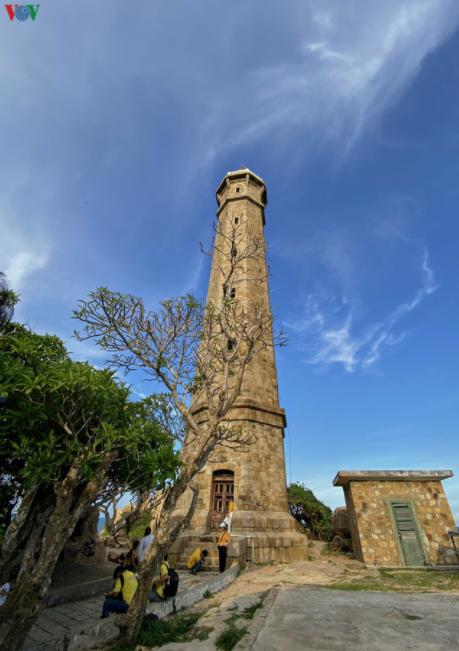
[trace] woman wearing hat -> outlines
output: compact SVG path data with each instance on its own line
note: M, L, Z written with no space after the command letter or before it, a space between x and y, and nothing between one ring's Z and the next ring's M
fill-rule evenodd
M220 573L224 572L226 568L227 548L230 543L232 539L227 530L227 526L225 523L221 523L220 526L221 532L219 536L218 542L219 560L219 565Z

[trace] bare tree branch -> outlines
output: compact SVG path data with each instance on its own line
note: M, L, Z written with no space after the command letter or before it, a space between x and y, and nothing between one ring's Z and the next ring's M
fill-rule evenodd
M83 331L75 333L79 340L92 339L109 354L108 364L127 373L141 368L148 378L162 384L166 390L163 398L157 399L152 412L157 423L180 443L183 465L174 483L161 495L156 538L141 567L139 578L140 584L122 628L122 642L131 644L138 632L148 593L148 584L163 555L191 519L198 499L194 479L217 447L225 447L245 451L249 450L252 440L242 426L228 423L228 414L240 394L247 366L262 350L286 344L284 331L273 336L274 313L269 304L266 259L267 247L261 235L254 234L243 214L238 220L220 222L215 226L212 252L200 249L212 258L211 283L214 287L206 304L189 295L164 301L156 311L147 311L142 299L101 288L91 293L87 301L80 301L78 310L74 314L84 325ZM192 500L186 518L171 531L170 518L178 500L188 487L193 491ZM254 291L241 292L242 298L237 295L241 286L253 287Z

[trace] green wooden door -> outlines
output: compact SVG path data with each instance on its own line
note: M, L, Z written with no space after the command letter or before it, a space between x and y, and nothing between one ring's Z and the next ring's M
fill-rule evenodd
M409 503L405 502L400 502L396 503L392 503L392 507L398 535L405 561L407 566L421 566L425 565L425 559L421 543L419 539L413 514Z

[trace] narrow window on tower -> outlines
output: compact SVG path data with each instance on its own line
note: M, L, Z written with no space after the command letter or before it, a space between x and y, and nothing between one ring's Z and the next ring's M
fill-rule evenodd
M240 187L236 187L236 192L239 193L240 191Z
M233 299L236 297L236 289L234 288L232 288L230 294L230 298Z
M232 351L234 347L233 341L229 340L227 342L227 349L228 351Z
M239 219L237 216L234 220L235 225L237 225L239 223Z

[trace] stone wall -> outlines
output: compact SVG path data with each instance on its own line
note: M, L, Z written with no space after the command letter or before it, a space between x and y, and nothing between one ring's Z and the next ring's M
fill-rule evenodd
M406 501L410 503L416 522L427 565L440 565L457 563L447 531L456 529L454 521L441 481L350 481L344 488L346 502L350 523L354 552L357 558L369 565L404 566L405 562L391 514L391 501Z
M198 480L200 489L196 512L191 528L196 531L209 531L211 505L212 477L214 470L229 470L234 472L234 493L235 511L233 519L233 529L241 532L245 529L278 529L276 521L268 525L267 513L278 512L285 514L287 519L291 519L287 512L287 502L285 468L283 457L283 443L282 430L265 424L247 421L239 421L243 427L247 429L254 438L254 444L248 452L237 452L223 448L214 453L209 463L199 475ZM232 410L233 414L232 421L237 420L237 410ZM290 528L295 529L293 518ZM254 520L259 514L259 522ZM277 514L271 516L275 520ZM251 512L250 516L245 512Z
M279 529L279 524L267 525L267 513L278 512L278 520L286 522L292 518L288 515L283 437L285 422L285 411L279 407L277 376L273 346L268 345L255 356L246 369L240 395L228 415L228 422L238 424L253 442L248 449L243 450L220 447L211 456L203 471L198 475L199 493L197 508L189 529L195 532L204 533L209 531L212 493L212 476L214 471L227 470L234 472L234 494L235 512L233 520L233 531ZM263 242L264 210L267 202L265 186L257 176L245 169L228 175L217 190L219 227L229 236L235 228L237 234L237 248L243 250L255 237ZM269 307L269 289L265 259L249 258L244 261L244 271L239 269L234 288L236 292L235 299L240 307L250 312L257 303ZM223 270L228 270L231 242L217 232L207 298L207 304L221 304L223 297ZM207 417L207 404L193 404L193 415L202 425ZM184 516L191 498L189 493L179 501L175 518ZM286 528L296 530L293 521Z
M250 437L251 445L244 450L219 447L211 455L205 467L198 476L199 492L197 507L188 532L202 534L210 533L211 524L212 478L215 471L230 471L234 473L234 511L232 533L240 535L253 535L255 561L307 559L307 537L297 532L295 521L288 512L283 438L286 424L285 413L279 404L277 373L273 345L268 341L266 346L253 358L246 368L240 394L227 416L227 422L241 427L244 433ZM227 175L217 191L219 231L216 236L207 300L208 305L222 303L224 274L221 270L227 272L233 244L230 235L236 231L237 250L242 251L254 240L264 241L265 208L267 204L266 189L261 179L246 169ZM243 269L238 269L233 288L235 305L249 314L254 312L256 306L269 307L268 273L264 256L244 259ZM173 525L183 519L191 500L190 490L178 502L172 518ZM193 405L193 415L202 426L207 418L207 404L198 400ZM216 385L222 379L217 374Z

